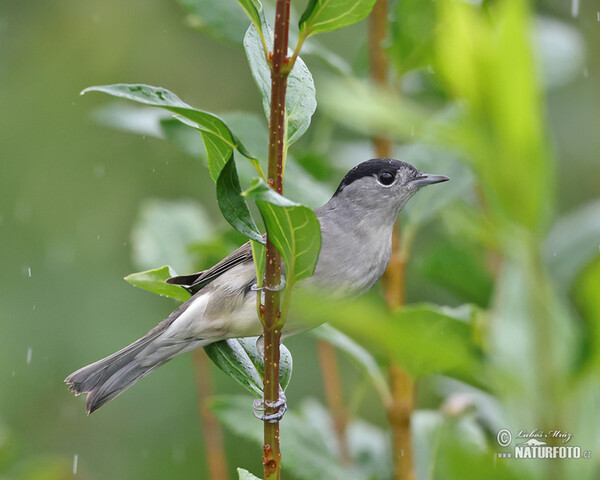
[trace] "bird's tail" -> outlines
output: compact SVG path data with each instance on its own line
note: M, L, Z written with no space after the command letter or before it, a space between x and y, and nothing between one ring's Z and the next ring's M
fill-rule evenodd
M88 415L123 392L145 376L177 355L194 349L208 342L201 340L184 341L166 337L163 332L157 332L151 331L145 336L119 351L107 357L80 369L68 376L64 381L69 385L69 389L77 395L87 393L86 403Z

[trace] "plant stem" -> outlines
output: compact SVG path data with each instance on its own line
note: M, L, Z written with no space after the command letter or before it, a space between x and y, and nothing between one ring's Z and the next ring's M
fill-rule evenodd
M318 340L317 345L324 386L325 396L332 419L339 446L340 462L344 465L349 465L351 462L351 458L346 434L348 418L348 412L343 400L343 393L335 350L331 344L323 340Z
M287 85L287 77L289 73L287 53L288 43L290 0L277 0L274 33L273 53L270 57L271 77L271 101L269 130L268 181L271 187L279 193L283 194L283 175L285 132L285 97ZM281 256L267 237L265 279L265 299L264 312L262 316L264 345L264 383L263 387L265 402L277 402L279 395L279 365L281 330L285 319L280 316L280 292L271 289L281 284ZM271 423L264 421L263 469L265 480L275 480L280 478L281 460L279 437L279 423ZM274 413L272 409L266 407L265 414Z
M195 372L197 393L198 395L198 409L202 419L203 426L202 430L203 432L209 475L208 480L227 480L229 477L225 453L223 443L223 433L220 425L210 409L206 405L206 400L212 396L212 389L209 360L203 349L197 349L192 352L193 361Z
M387 407L393 443L394 476L395 480L411 480L415 479L413 466L411 441L410 420L414 405L414 382L408 373L396 364L394 360L390 360L389 373L391 400ZM392 245L392 255L384 277L385 296L389 306L392 310L399 308L405 304L405 283L406 265L412 242L412 232L405 232L404 239L400 236L398 227L393 232ZM378 0L371 12L369 34L369 53L371 72L371 76L375 83L383 87L388 87L388 61L383 45L386 37L388 10L387 0ZM373 137L373 142L376 155L381 158L391 158L391 140L384 137Z
M388 13L387 0L378 0L370 14L369 33L368 41L369 49L369 57L371 76L375 83L381 86L388 86L388 62L386 53L383 47L383 42L385 41L387 28L387 15ZM389 138L376 136L372 139L377 157L382 158L389 158L391 155L391 142Z

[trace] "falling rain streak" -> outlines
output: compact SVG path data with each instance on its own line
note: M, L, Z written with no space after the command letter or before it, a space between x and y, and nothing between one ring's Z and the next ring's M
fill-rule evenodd
M32 348L30 347L27 349L26 362L29 365L31 363L32 357Z
M78 461L78 456L79 455L75 454L73 460L73 474L75 475L77 473Z

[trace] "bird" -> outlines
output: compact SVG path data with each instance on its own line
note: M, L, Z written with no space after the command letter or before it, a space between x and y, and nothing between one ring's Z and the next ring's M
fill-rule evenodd
M197 273L169 278L166 283L184 286L193 295L144 336L110 356L77 370L64 380L76 395L87 393L86 404L88 415L119 395L144 377L176 356L224 339L256 336L262 334L262 326L256 311L256 276L251 247L249 241L207 270ZM321 228L321 248L313 276L300 282L340 296L355 297L368 291L383 275L392 254L392 235L396 218L411 197L423 187L449 180L445 175L424 174L409 163L393 159L375 158L358 164L345 175L329 201L315 210ZM302 332L311 327L289 319L282 331L283 337Z

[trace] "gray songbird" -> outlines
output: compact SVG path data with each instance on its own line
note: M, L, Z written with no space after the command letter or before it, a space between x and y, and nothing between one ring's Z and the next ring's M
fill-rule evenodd
M252 288L256 283L255 272L250 245L246 243L211 268L200 273L168 279L168 283L183 285L193 293L192 297L144 336L123 349L68 376L65 381L76 394L87 393L86 405L89 414L120 394L139 380L177 355L224 339L261 335L262 328L256 312L256 293ZM398 214L407 202L421 187L449 180L446 176L423 174L410 164L392 159L372 159L356 166L344 177L331 199L315 211L321 226L322 245L314 275L303 281L338 295L356 296L370 289L382 275L390 259L393 227ZM289 319L282 332L285 337L306 330L307 326Z

